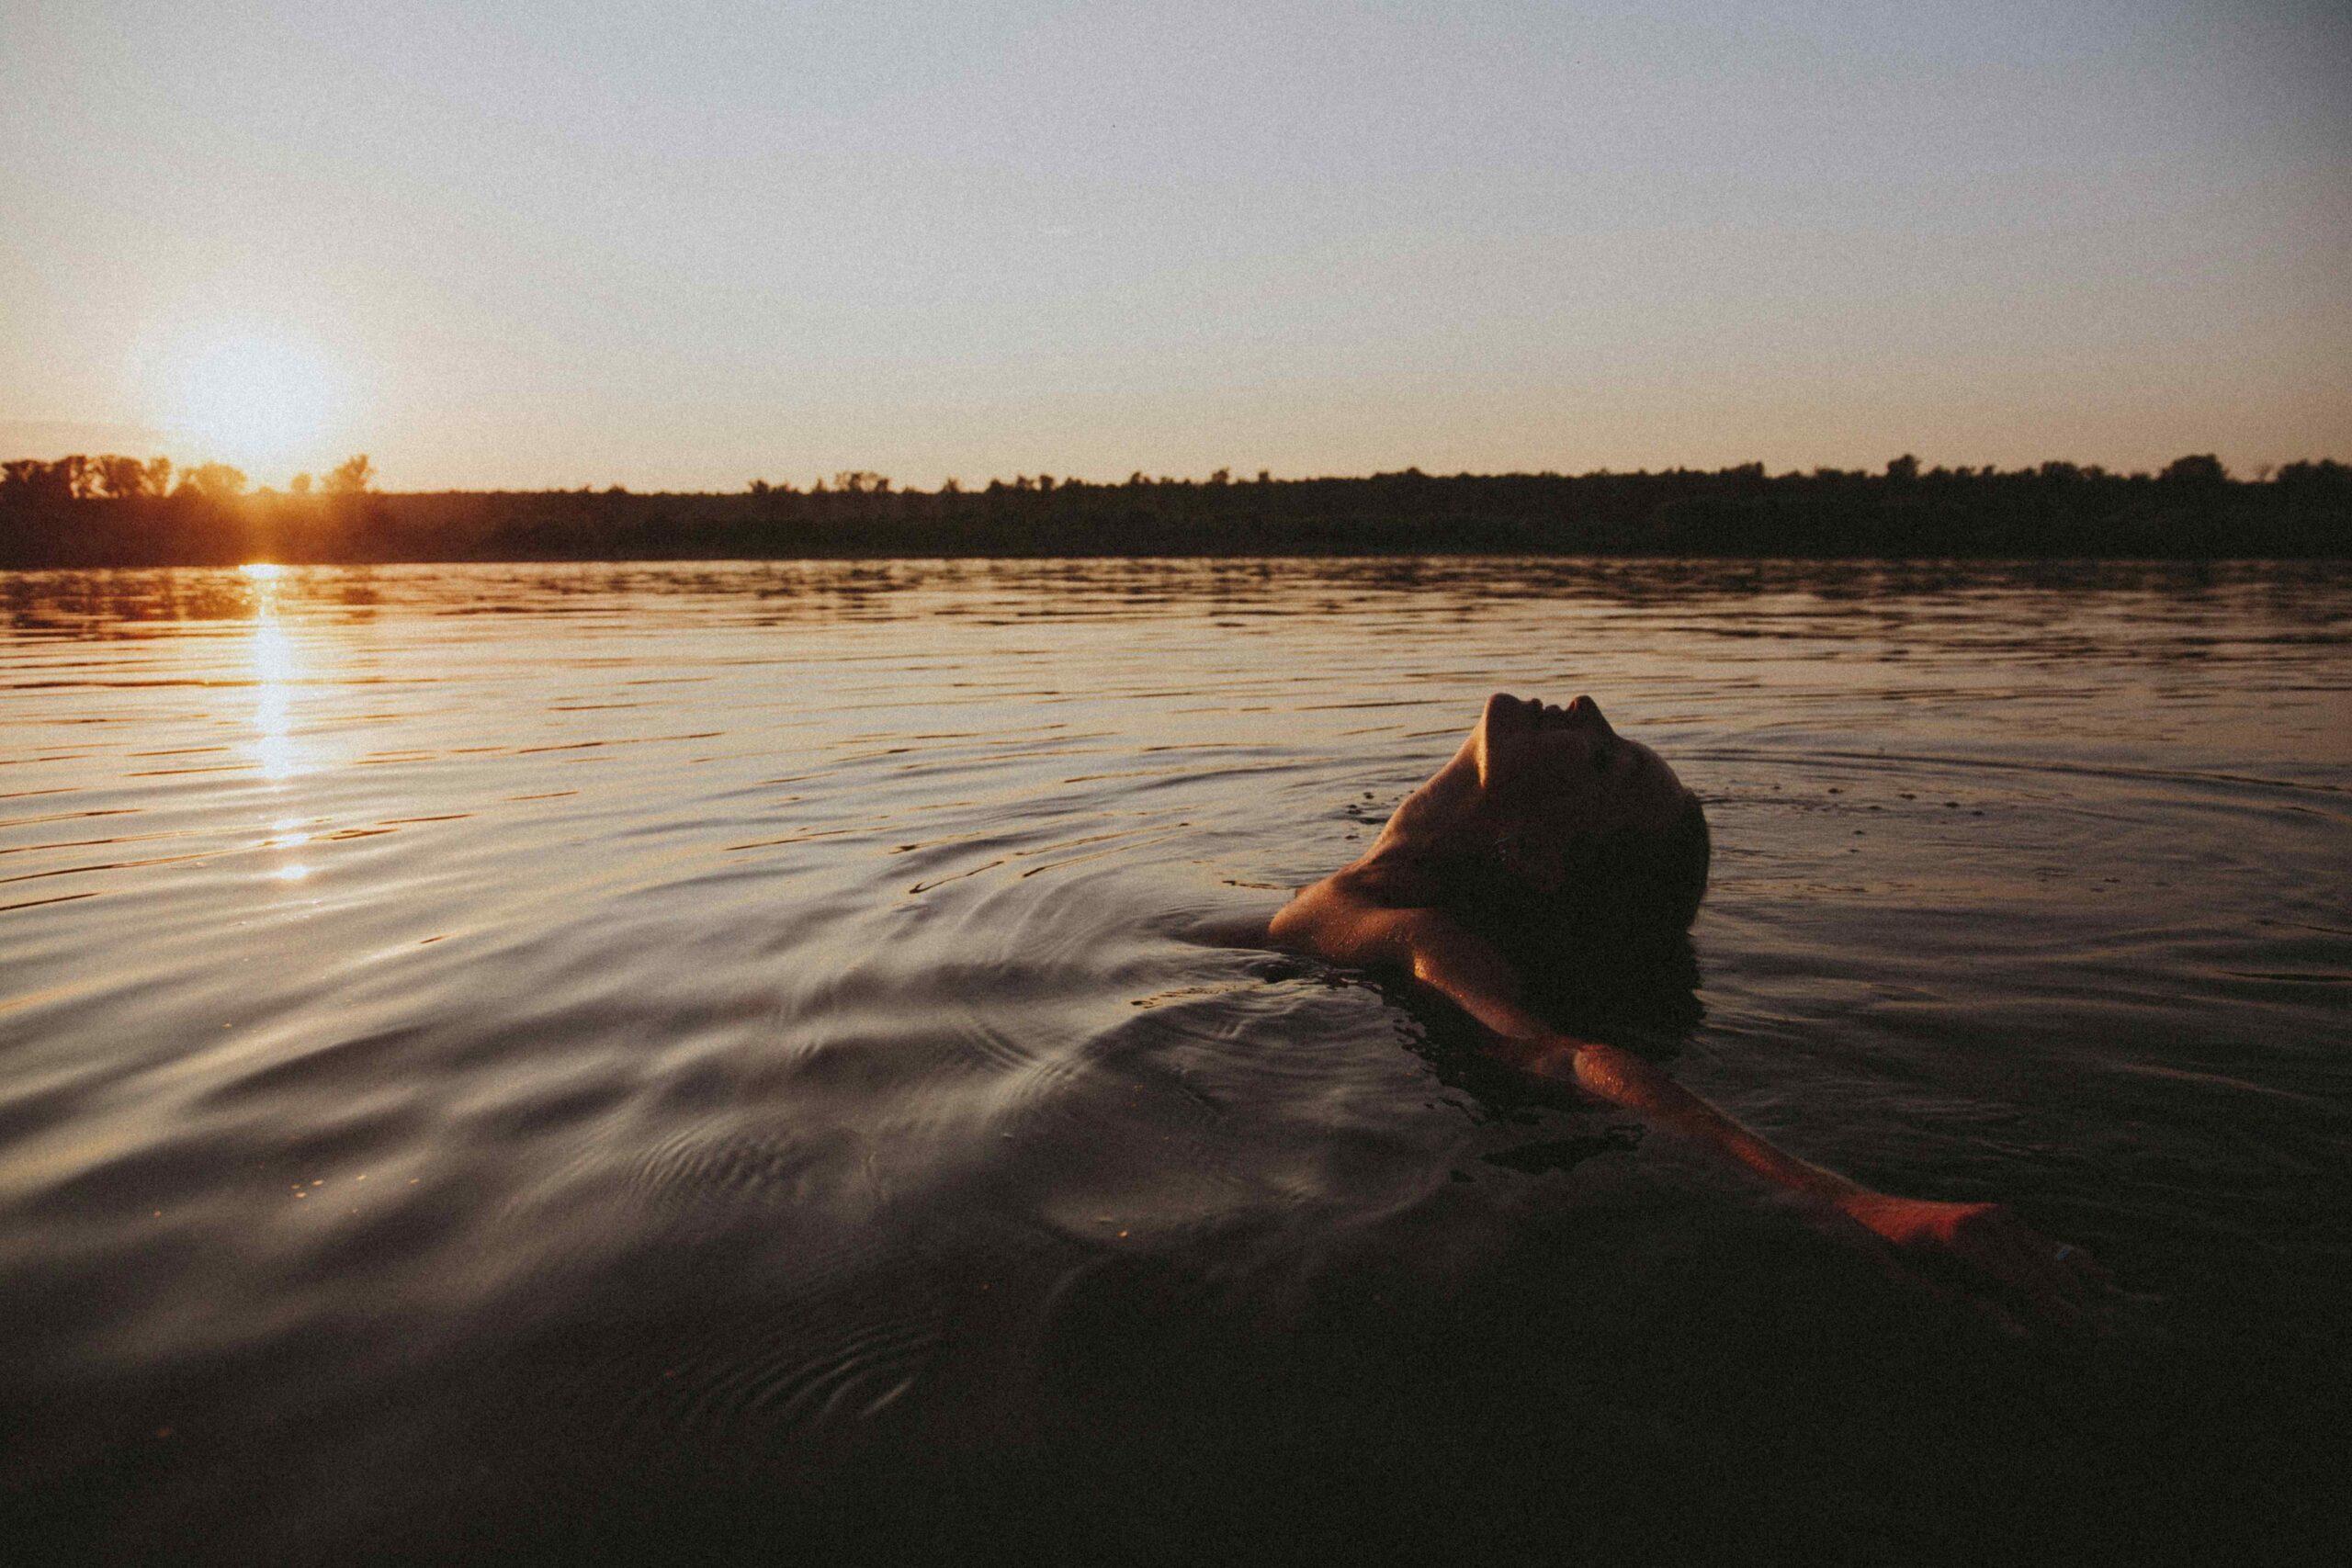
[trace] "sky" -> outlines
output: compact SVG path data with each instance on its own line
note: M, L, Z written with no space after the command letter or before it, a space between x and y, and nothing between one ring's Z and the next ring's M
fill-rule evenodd
M2235 468L2352 452L2352 9L2335 0L1543 4L852 3L0 0L0 457L106 450L237 461L264 484L367 450L389 489L733 489L864 468L920 488L989 476L1556 470L1762 463L1782 468L2079 460L2129 470L2211 450Z

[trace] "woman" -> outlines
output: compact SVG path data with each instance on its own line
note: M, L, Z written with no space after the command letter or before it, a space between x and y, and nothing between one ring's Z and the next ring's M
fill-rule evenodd
M2000 1204L1928 1201L1885 1195L1781 1150L1679 1087L1637 1054L1569 1035L1547 1022L1532 996L1543 988L1592 991L1595 983L1688 964L1686 934L1705 888L1710 839L1698 801L1655 750L1617 736L1590 698L1579 695L1564 709L1497 693L1452 761L1401 804L1363 857L1298 893L1272 919L1267 936L1275 945L1351 964L1398 969L1448 998L1483 1029L1487 1053L1525 1075L1566 1085L1709 1145L1765 1179L1851 1220L1916 1258L1953 1260L2011 1289L2052 1315L2069 1319L2088 1306L2104 1274L2086 1253L2037 1234Z

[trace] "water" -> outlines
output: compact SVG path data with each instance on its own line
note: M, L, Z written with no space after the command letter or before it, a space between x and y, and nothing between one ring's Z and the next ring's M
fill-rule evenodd
M1435 1551L1679 1551L1720 1530L1857 1559L2303 1538L2336 1527L2352 1069L2352 579L2340 565L2033 567L1387 561L492 567L0 575L0 1470L9 1518L64 1556L320 1559L594 1551L1244 1554L1279 1537ZM1656 1050L1681 1081L1800 1153L1898 1192L2000 1200L2108 1260L2130 1296L2115 1333L2018 1343L1699 1154L1614 1113L1530 1101L1480 1067L1453 1020L1364 976L1194 939L1352 856L1497 690L1597 696L1703 795L1719 850L1697 935L1704 1019Z

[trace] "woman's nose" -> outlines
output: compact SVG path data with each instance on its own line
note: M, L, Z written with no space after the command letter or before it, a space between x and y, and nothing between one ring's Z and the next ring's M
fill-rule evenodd
M1597 729L1601 734L1613 736L1614 732L1596 703L1587 694L1578 694L1565 710L1567 717L1577 724Z

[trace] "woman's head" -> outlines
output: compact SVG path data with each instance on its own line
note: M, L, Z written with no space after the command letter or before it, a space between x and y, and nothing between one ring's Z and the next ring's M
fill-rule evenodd
M1654 750L1618 736L1589 697L1578 696L1564 708L1497 693L1453 760L1397 809L1374 853L1417 869L1450 910L1522 954L1568 945L1582 951L1666 952L1679 949L1705 889L1712 844L1698 800Z
M1582 839L1621 831L1664 834L1694 799L1672 769L1651 748L1619 737L1589 696L1578 695L1564 708L1498 693L1490 697L1464 746L1477 771L1488 814L1513 819L1526 830Z

